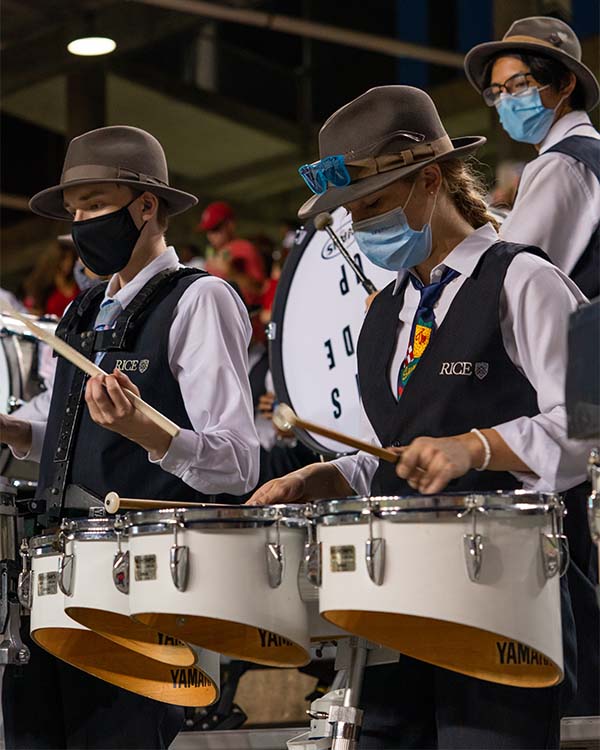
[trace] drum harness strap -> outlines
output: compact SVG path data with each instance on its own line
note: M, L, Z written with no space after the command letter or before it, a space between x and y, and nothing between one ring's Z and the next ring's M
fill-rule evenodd
M100 331L88 330L93 324L91 314L96 311L98 301L103 298L107 284L98 284L84 294L66 313L56 330L56 334L88 358L93 359L98 352L125 350L130 347L139 328L140 318L150 304L159 300L161 296L168 293L179 280L188 276L203 276L207 273L190 267L161 271L145 285L118 317L114 328ZM51 525L63 516L63 510L68 507L85 510L101 504L101 500L79 487L67 484L74 447L74 441L80 421L88 376L78 368L74 375L61 423L53 460L53 479L43 494L48 504L46 518Z

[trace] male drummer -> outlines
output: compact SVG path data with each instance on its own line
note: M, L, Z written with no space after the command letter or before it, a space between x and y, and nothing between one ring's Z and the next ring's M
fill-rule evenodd
M243 302L226 282L180 265L174 248L166 245L164 235L170 217L195 205L196 197L169 186L166 159L160 143L150 134L134 127L116 126L90 131L70 141L60 183L37 194L30 201L31 210L43 216L72 222L72 237L83 264L99 276L113 274L108 284L92 287L77 298L64 316L58 332L108 373L86 380L67 360L59 359L48 420L40 423L1 416L2 439L18 456L41 461L38 496L46 502L50 523L69 513L83 514L110 490L129 496L205 501L222 492L238 495L250 490L257 482L259 449L247 372L247 350L252 330ZM65 665L34 647L30 666L5 676L5 722L13 747L167 748L181 725L181 711L111 686ZM131 389L182 428L175 438L133 408L123 390Z

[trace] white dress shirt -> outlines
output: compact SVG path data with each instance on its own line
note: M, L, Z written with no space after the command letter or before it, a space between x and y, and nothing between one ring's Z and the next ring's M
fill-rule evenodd
M562 117L554 124L541 144L538 157L527 164L522 174L514 207L502 224L500 231L503 240L534 245L544 250L552 261L567 274L571 273L588 244L591 236L600 221L600 183L593 173L582 163L567 155L559 153L546 153L549 148L570 136L583 136L600 139L600 134L593 126L588 115L582 111L573 111Z
M247 352L251 336L251 328L245 305L228 283L215 277L203 277L191 284L182 295L175 309L169 336L168 356L171 373L178 383L193 429L182 429L177 437L173 438L166 454L156 463L198 491L209 495L221 493L242 494L252 489L258 480L259 464L259 444L255 428L251 393L247 375L248 365ZM114 297L125 308L152 277L164 270L181 267L174 249L170 247L142 269L134 279L119 289L117 278L113 277L107 287L105 298ZM51 393L50 389L35 399L36 403L15 412L15 416L32 419L32 448L24 458L36 461L40 460Z
M520 417L494 427L514 453L532 470L532 474L514 472L514 476L523 483L524 488L533 491L563 491L585 480L590 444L567 439L564 387L567 362L567 336L569 315L586 299L577 286L558 269L538 256L522 253L514 258L507 270L501 296L500 323L503 342L508 356L536 390L540 413L532 417ZM430 284L438 280L447 266L456 270L461 274L444 286L435 308L436 326L440 326L462 284L471 275L484 252L499 239L491 224L486 224L463 240L431 273ZM412 323L420 298L419 292L410 283L406 285L404 303L400 311L397 340L389 375L389 387L395 395L400 367L407 351ZM361 452L333 461L353 489L360 494L369 494L371 482L378 465L378 459L366 453ZM364 438L374 444L379 444L372 427L363 411L365 429ZM406 274L401 271L396 282L394 293L398 292ZM466 330L470 321L464 321Z

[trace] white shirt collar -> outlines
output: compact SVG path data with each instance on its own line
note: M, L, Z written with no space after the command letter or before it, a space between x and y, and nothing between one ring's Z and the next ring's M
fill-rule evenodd
M441 276L445 268L451 268L466 276L471 276L480 259L490 246L500 239L492 224L488 222L470 234L453 249L446 257L443 262L434 267L431 272L430 282L433 282ZM397 293L409 271L404 270L399 273L394 287L393 294Z
M174 247L170 246L147 265L130 281L116 291L118 282L116 274L111 278L107 286L104 299L112 298L118 301L124 310L133 299L149 280L157 274L165 270L180 267L180 263Z
M553 124L548 133L540 145L539 153L541 154L564 139L571 131L577 129L581 126L588 126L596 131L587 113L580 110L576 110L568 113L559 119Z

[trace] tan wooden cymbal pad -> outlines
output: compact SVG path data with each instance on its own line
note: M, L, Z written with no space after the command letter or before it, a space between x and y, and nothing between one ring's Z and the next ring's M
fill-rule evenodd
M488 631L457 623L416 616L382 612L349 610L330 610L321 613L323 617L334 624L359 636L425 662L483 680L519 687L534 688L548 687L559 683L563 676L559 667L550 659L527 645Z
M241 623L213 618L190 615L179 615L164 613L142 613L135 615L135 619L161 632L170 634L179 639L231 657L269 666L290 667L305 666L310 660L310 655L302 646L282 636L270 631Z
M184 667L190 667L194 665L196 657L192 649L186 644L170 636L166 636L128 616L113 612L85 607L66 607L65 612L73 619L83 625L122 646L130 649L142 655L167 664Z
M107 639L95 632L73 628L50 627L32 631L32 636L38 645L64 661L100 679L127 690L161 702L176 705L197 707L210 705L218 699L219 688L205 673L194 667L179 667L162 663L144 656Z

